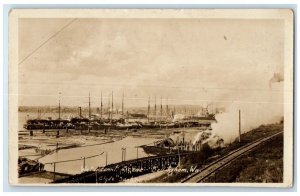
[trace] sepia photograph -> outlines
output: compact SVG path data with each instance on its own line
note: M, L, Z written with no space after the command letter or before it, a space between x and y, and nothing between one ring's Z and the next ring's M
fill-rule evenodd
M244 186L291 187L293 182L293 85L294 75L293 64L294 22L292 10L286 9L147 9L110 9L67 9L12 9L9 16L9 180L12 185L104 185L221 186Z

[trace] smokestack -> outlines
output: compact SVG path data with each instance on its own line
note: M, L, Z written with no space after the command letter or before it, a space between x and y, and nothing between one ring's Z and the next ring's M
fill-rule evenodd
M239 142L241 142L241 112L239 109Z

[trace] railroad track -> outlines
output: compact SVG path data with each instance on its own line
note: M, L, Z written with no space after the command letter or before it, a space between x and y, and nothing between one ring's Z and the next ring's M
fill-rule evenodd
M219 159L213 162L206 166L200 171L189 176L181 181L181 183L198 183L203 181L204 180L219 169L225 166L242 155L244 155L245 154L264 142L274 137L283 133L284 132L280 132L264 138L262 138L257 140L251 143L237 149L233 151Z

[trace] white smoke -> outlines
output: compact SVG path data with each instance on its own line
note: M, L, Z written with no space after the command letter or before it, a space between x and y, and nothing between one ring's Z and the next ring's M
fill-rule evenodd
M280 121L283 115L283 108L282 104L262 103L252 103L250 104L242 104L244 105L238 104L232 105L228 108L226 112L223 113L216 116L217 123L212 123L212 132L217 135L224 139L225 143L230 143L234 141L238 137L239 131L239 109L241 112L241 133L247 132L264 124L269 124L274 123Z
M283 103L283 89L284 83L283 79L282 74L278 73L274 73L274 74L269 81L268 78L263 79L261 88L266 90L251 92L253 91L246 92L241 95L240 93L237 101L227 105L222 105L222 107L225 107L225 111L221 113L216 114L216 121L218 122L212 124L212 132L211 136L206 140L211 141L219 141L212 138L218 137L224 140L225 144L228 144L232 142L238 137L239 133L239 109L241 112L241 134L245 133L264 124L270 124L278 122L283 119L283 112L284 108ZM203 140L201 133L195 137L194 144L198 141ZM254 101L244 101L248 99L246 98L250 98ZM213 142L209 142L210 146L213 147ZM233 96L231 94L226 96Z
M173 122L180 120L183 120L185 117L185 115L181 114L176 114L175 116L174 114Z
M211 137L212 136L212 132L210 131L202 131L198 133L197 134L195 137L194 142L193 140L193 145L195 145L197 141L203 141Z
M213 148L220 147L224 147L224 140L218 135L212 132L207 130L208 131L202 131L200 132L196 135L192 144L195 145L199 141L201 141L202 144L207 144L211 147Z

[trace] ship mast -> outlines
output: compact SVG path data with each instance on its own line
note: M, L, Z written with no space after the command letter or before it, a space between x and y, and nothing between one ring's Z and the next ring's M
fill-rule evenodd
M149 124L150 111L150 95L148 98L148 111L147 112L148 122Z
M156 95L155 98L155 103L154 108L155 112L154 116L155 114L155 123L156 121Z
M113 105L114 107L113 102L113 90L112 93L112 100L111 111L111 115L110 124L112 122L113 114Z
M61 117L61 111L60 100L61 92L59 92L59 109L58 107L59 111L59 116L58 118L60 121Z
M90 91L89 94L89 109L88 107L89 111L89 119L91 119L91 108L90 95Z
M103 107L102 96L102 90L101 92L101 103L100 107L101 105L100 109L101 107L100 112L100 116L102 120L102 111Z
M124 118L124 111L123 113L124 109L124 92L122 95L122 118Z
M108 119L110 119L110 117L111 113L109 112L111 112L110 109L110 96L108 95L107 99L108 97Z
M166 105L166 113L168 119L169 114L168 101L168 96L166 102L167 102Z
M41 109L37 109L37 119L40 119L41 117Z
M163 110L162 101L162 95L161 97L161 101L160 114L160 121L162 121L162 114Z

